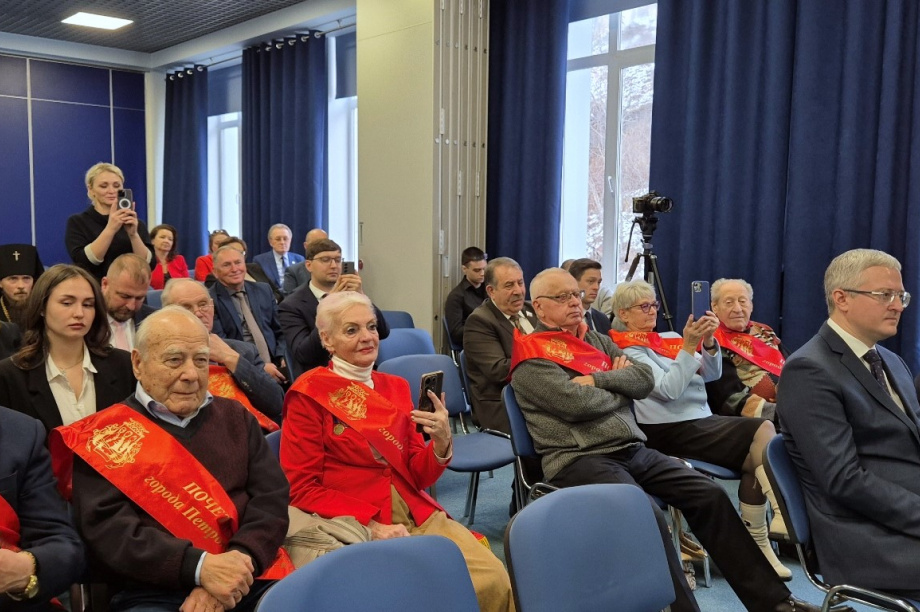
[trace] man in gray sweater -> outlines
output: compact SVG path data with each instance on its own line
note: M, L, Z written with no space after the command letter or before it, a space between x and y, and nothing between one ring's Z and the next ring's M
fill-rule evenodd
M551 268L536 275L529 290L540 324L532 335L516 336L512 357L512 385L543 465L544 475L551 484L562 487L596 483L626 483L636 485L682 511L690 526L747 609L755 612L818 611L817 607L792 597L745 529L724 490L708 478L673 459L644 446L645 436L637 425L631 410L631 400L647 397L655 383L649 366L631 363L609 337L588 330L584 322L579 286L573 277L562 269ZM675 612L699 609L684 576L679 559L670 539L664 515L656 505L652 504L664 543L677 599L670 608Z

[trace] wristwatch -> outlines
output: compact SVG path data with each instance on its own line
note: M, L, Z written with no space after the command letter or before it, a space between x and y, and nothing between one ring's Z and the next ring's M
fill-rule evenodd
M32 573L25 588L21 591L16 593L11 592L7 593L10 598L17 601L28 600L33 598L39 593L39 583L37 575L37 563L33 554L27 551L20 551L22 552L30 557L32 561Z

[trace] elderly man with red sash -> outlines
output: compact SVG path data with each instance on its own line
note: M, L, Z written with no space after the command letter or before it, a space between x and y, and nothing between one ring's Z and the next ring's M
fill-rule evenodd
M510 580L502 562L464 526L453 520L424 490L436 482L452 458L452 438L443 399L429 391L433 412L414 410L409 384L401 378L373 371L379 344L376 312L367 296L356 292L334 292L319 302L316 321L323 345L332 357L329 367L315 368L298 378L288 393L280 454L281 464L291 484L291 506L327 518L350 516L369 528L373 540L428 534L445 536L459 546L467 565L482 612L508 612L514 609ZM406 575L405 580L424 580L423 576ZM420 432L430 435L427 445Z
M39 420L0 406L0 610L9 611L58 609L48 602L54 596L64 592L81 577L84 562L82 545L72 525L66 504L57 492L49 454L45 446L45 430Z
M255 419L240 403L208 394L209 335L203 324L192 314L178 306L169 306L147 317L139 329L131 360L138 383L135 395L74 424L55 429L50 440L59 478L67 479L66 459L72 459L73 501L77 525L87 547L95 579L108 583L114 594L109 609L156 611L252 610L272 579L281 578L293 569L281 548L288 525L289 486Z
M542 461L545 476L551 484L564 487L595 483L624 483L636 485L681 510L694 533L708 551L745 607L752 612L812 611L819 609L793 597L748 534L722 487L678 461L644 446L645 436L637 424L631 410L632 400L645 398L654 388L654 378L649 365L631 363L609 337L588 330L584 321L579 287L573 276L561 269L551 268L534 277L530 290L540 324L532 335L516 335L512 356L512 385ZM650 502L659 526L676 595L671 611L700 610L687 583L661 510Z
M254 416L265 432L272 432L280 429L277 423L281 421L284 391L264 369L264 362L253 344L231 339L223 339L212 332L214 316L214 303L205 285L197 280L186 278L177 278L168 281L161 296L162 306L177 305L193 313L205 326L209 332L210 358L208 391L213 395L237 400Z
M714 335L719 344L723 362L721 378L706 384L709 405L715 413L730 416L758 417L775 421L775 408L777 383L788 353L775 332L768 325L750 321L753 305L753 287L743 279L729 279L721 278L713 283L711 290L711 300L712 310L721 322Z

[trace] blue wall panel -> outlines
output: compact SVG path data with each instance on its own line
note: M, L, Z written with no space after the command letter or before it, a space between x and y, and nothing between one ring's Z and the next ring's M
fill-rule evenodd
M143 110L129 110L117 108L113 110L114 120L114 129L115 149L114 162L122 171L125 175L125 187L132 189L136 205L138 217L146 223L147 219L147 192L145 126L145 114Z
M112 70L112 96L113 106L117 108L127 108L137 110L145 110L145 101L144 74L142 73Z
M33 151L35 186L35 209L37 229L36 244L46 265L71 261L64 245L64 233L67 217L88 207L84 177L86 170L95 163L111 160L110 108L50 102L33 101Z
M88 67L47 61L30 60L31 78L31 94L33 99L56 100L88 104L109 105L110 101L109 69Z
M26 59L0 55L0 95L4 95L25 97L27 94Z
M32 243L31 220L31 206L28 139L28 112L26 99L0 97L0 157L0 183L3 187L3 192L0 198L0 244L11 243ZM5 66L0 57L0 75Z

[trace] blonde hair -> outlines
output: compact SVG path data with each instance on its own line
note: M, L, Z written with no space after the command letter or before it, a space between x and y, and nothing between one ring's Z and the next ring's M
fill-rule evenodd
M98 162L87 170L85 177L85 183L88 190L92 188L94 182L98 175L104 172L109 172L118 176L124 184L124 175L120 168L110 163L102 162Z

